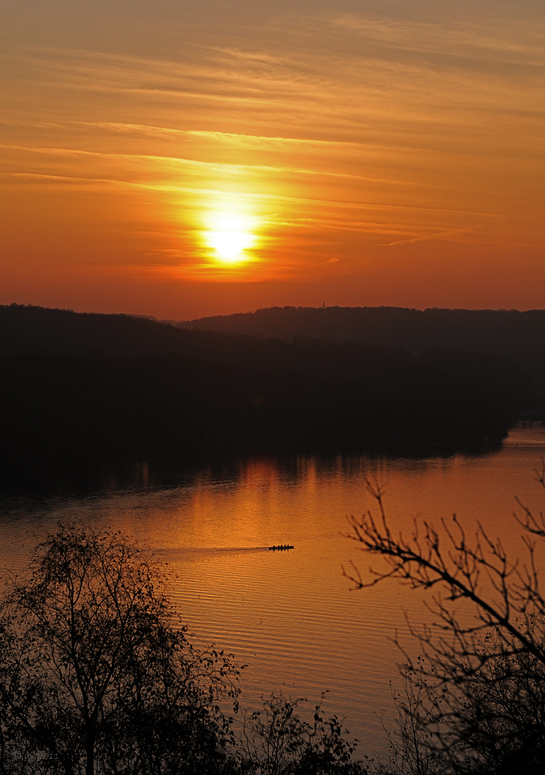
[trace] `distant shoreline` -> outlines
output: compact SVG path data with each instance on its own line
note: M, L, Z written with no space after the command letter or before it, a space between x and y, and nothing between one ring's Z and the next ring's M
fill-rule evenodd
M0 417L0 491L41 491L74 482L76 487L111 479L130 480L133 468L146 468L157 481L172 481L180 470L250 456L355 455L425 456L497 448L522 412L540 412L536 382L520 365L499 354L430 349L416 351L351 341L333 342L326 339L283 340L205 331L192 331L129 316L85 315L63 311L17 306L0 308L0 401L4 410Z

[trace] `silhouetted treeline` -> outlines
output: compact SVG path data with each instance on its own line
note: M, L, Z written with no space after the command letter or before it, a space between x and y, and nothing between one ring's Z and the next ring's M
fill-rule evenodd
M180 355L220 359L226 349L223 345L224 336L204 332L189 332L169 324L148 318L119 314L77 313L67 310L13 304L8 306L0 306L0 356L18 353L40 353L77 354L96 352L132 357L147 354L175 353ZM233 340L233 336L228 336L228 340Z
M250 337L179 330L172 326L129 316L84 315L54 310L0 307L2 347L4 354L0 361L1 486L39 487L61 476L75 481L81 476L96 477L99 471L143 461L158 469L166 464L208 462L212 459L257 453L413 452L438 444L441 451L501 440L519 411L532 403L534 385L517 365L499 356L427 351L419 354L350 342L261 340Z
M499 353L516 361L543 384L545 383L545 310L534 310L522 312L515 310L497 310L430 309L422 310L388 307L333 307L317 308L275 307L262 309L254 312L204 318L182 324L194 330L210 330L267 337L292 338L325 338L335 341L352 341L406 349L412 352L433 348L471 352Z

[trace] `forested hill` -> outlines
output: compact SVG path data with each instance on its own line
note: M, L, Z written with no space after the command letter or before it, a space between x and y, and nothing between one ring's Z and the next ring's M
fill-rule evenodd
M226 351L224 341L241 342L240 337L227 336L202 332L190 332L155 319L121 314L77 313L69 310L12 304L8 306L0 306L0 357L14 353L41 353L78 354L98 352L116 356L133 357L152 354L174 354L215 359L223 357Z
M43 487L60 478L74 480L99 476L97 472L144 462L155 471L247 454L352 453L367 452L420 454L432 448L444 453L485 443L499 443L521 410L534 407L535 384L517 364L501 356L432 350L416 352L359 343L309 339L298 341L189 330L151 320L121 315L95 315L12 305L0 308L0 489L19 485L26 491Z
M324 338L334 341L352 341L389 347L404 348L411 352L418 352L431 348L459 351L497 353L514 359L545 385L545 309L522 312L515 310L491 310L431 309L421 310L390 307L336 307L314 308L292 307L271 307L248 313L203 318L181 324L193 330L209 330L233 333L249 333L255 336L289 338Z

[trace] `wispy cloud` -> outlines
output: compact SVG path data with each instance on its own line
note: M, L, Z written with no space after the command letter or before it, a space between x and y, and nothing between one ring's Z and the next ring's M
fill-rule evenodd
M504 63L545 66L545 22L541 24L510 20L505 22L467 23L450 21L446 23L418 22L370 18L353 14L345 14L331 20L333 25L349 30L362 38L382 45L391 49L397 49L425 54L436 54L466 59L489 60Z
M224 43L220 36L203 37L200 45L181 47L178 58L121 54L82 49L28 48L11 56L2 112L2 186L21 185L115 192L135 192L150 211L167 213L161 228L172 229L171 242L159 245L153 256L179 256L178 235L196 230L206 211L237 200L259 215L263 238L260 255L273 267L281 249L293 259L297 248L320 264L341 262L335 273L345 271L347 244L356 256L366 248L400 248L432 240L467 244L478 239L499 245L514 216L537 223L541 210L511 193L531 190L541 159L545 117L541 104L545 66L544 26L421 23L346 15L313 17L307 26L299 13L299 25L285 25ZM133 239L131 224L122 226ZM287 258L281 272L289 273Z
M365 178L347 173L324 172L298 167L277 167L269 165L248 165L211 162L185 158L181 157L161 156L150 154L136 154L114 153L52 147L37 147L0 144L0 148L50 156L78 158L87 158L147 163L152 163L158 165L168 165L169 169L175 166L186 166L213 172L230 173L239 175L250 172L265 173L281 173L290 172L302 175L319 175L360 180L365 180Z

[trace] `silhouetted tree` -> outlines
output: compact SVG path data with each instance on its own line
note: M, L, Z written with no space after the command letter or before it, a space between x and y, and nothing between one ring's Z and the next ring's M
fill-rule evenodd
M325 718L317 706L310 724L297 714L298 702L274 695L264 703L263 710L247 715L241 737L234 738L232 719L225 711L230 703L238 710L237 670L228 654L195 648L170 606L157 568L142 550L120 534L76 524L60 527L35 549L27 575L12 582L0 602L0 774L5 775L273 775L363 775L366 768L351 759L355 746L347 740L336 716Z
M534 538L545 538L545 515L536 515L520 504L523 516L518 516L528 554L526 564L510 559L500 539L491 539L479 524L474 538L469 538L456 516L449 522L443 520L439 529L428 522L415 520L411 537L391 532L380 488L367 484L379 510L369 511L360 519L350 517L351 537L369 553L383 557L387 566L371 572L370 579L364 579L354 564L346 574L358 588L369 587L392 577L406 582L415 589L434 590L432 608L436 616L435 626L411 630L420 643L421 657L416 663L408 657L403 671L406 693L396 699L401 721L393 762L383 772L408 772L419 775L441 772L507 775L516 771L542 774L545 766L545 599L540 590ZM464 601L472 606L472 617L466 608ZM542 472L538 478L543 486L545 477Z
M338 775L367 775L367 767L360 761L354 761L352 757L356 745L344 738L344 730L337 716L324 717L321 703L314 708L312 722L305 721L296 711L303 699L291 700L280 693L264 701L262 710L247 714L239 744L241 772L247 775L327 775L334 773Z
M235 697L237 672L228 656L211 650L202 652L191 645L184 628L176 622L153 565L142 551L119 534L71 525L49 536L35 549L28 577L15 581L2 600L0 611L0 768L3 773L24 774L53 772L62 775L109 773L130 775L224 773L229 766L225 745L230 737L230 719L219 710L219 697Z

